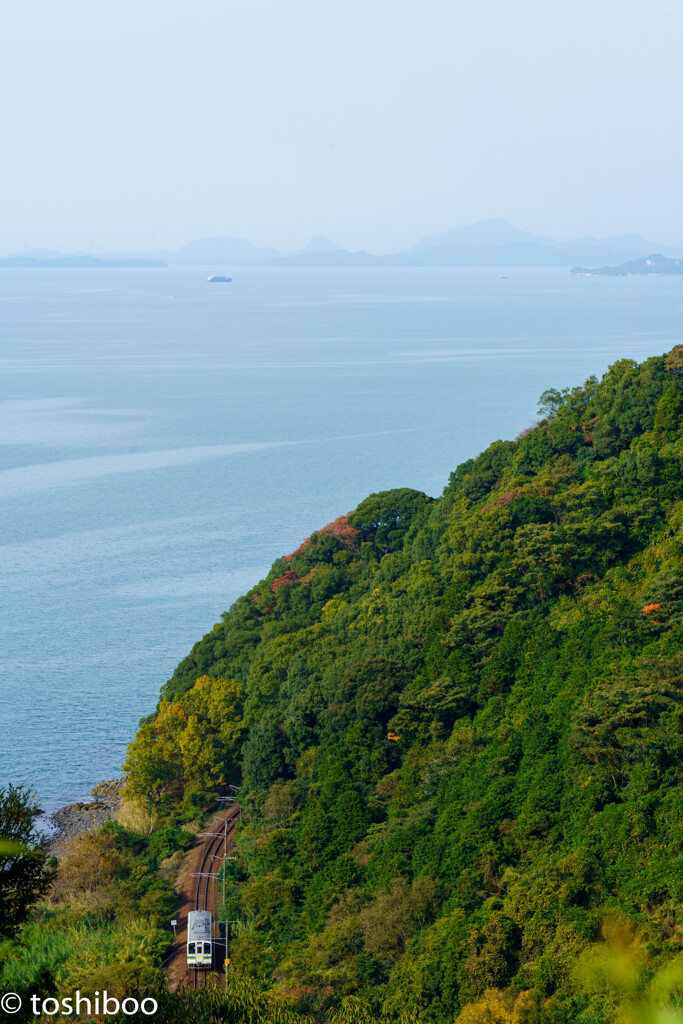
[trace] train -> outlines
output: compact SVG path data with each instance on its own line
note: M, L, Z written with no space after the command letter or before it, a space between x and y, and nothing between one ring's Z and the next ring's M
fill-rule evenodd
M212 965L213 954L212 947L212 917L211 912L204 910L189 911L187 927L187 967L195 969L210 969Z

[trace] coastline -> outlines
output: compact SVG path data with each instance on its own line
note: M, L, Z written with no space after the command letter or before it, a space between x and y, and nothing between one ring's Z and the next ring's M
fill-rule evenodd
M115 815L122 805L122 791L126 781L125 776L116 779L99 782L92 788L91 795L97 799L87 802L77 802L62 807L49 816L47 821L54 830L49 842L50 854L60 859L66 855L74 841L84 835L98 828Z

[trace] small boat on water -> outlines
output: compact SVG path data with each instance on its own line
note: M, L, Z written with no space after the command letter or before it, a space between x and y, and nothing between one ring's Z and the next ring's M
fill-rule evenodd
M212 275L207 278L207 282L214 283L228 283L232 281L230 277L222 275Z

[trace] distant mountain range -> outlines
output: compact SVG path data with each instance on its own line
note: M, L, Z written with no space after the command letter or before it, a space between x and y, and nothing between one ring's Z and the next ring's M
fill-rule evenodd
M533 235L514 226L502 218L494 218L455 228L439 234L426 236L404 251L408 253L421 252L434 248L453 246L483 248L494 247L514 243L527 243L532 242L546 246L555 246L559 244L549 237Z
M683 245L673 247L657 245L634 234L601 238L586 236L563 243L546 236L533 235L518 228L501 218L495 218L452 229L440 234L426 236L401 252L380 255L343 249L321 236L314 236L302 249L292 253L284 253L274 248L255 246L245 239L220 236L192 241L173 251L115 252L94 256L86 253L67 254L49 250L35 250L25 253L15 253L0 260L0 267L67 267L188 265L219 267L267 265L285 267L375 267L408 266L421 267L574 267L578 273L584 265L603 265L606 270L657 252L665 258L683 256Z
M402 252L384 255L374 255L364 251L352 252L343 249L282 255L271 260L272 266L358 266L513 267L533 266L544 267L571 267L580 264L618 264L627 259L636 259L656 250L671 255L683 254L683 245L676 247L658 246L636 235L630 235L601 238L586 236L564 243L545 236L536 236L518 228L500 217L453 229L437 235L426 236Z
M272 266L323 267L382 267L401 266L410 267L567 267L588 262L607 263L623 259L624 254L610 248L594 247L579 248L571 247L566 248L545 246L535 242L512 242L502 245L488 246L440 245L425 249L386 255L373 255L363 251L355 252L340 249L324 253L308 253L276 258L270 261Z

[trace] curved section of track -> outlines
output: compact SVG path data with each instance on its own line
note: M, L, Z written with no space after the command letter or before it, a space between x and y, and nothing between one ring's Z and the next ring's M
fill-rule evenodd
M195 889L193 910L209 910L212 915L212 932L216 925L217 897L218 893L216 876L222 865L224 857L228 851L228 841L233 833L239 818L239 805L235 805L223 820L222 829L217 835L207 836L202 847ZM193 969L193 985L196 989L202 984L207 972L203 970ZM215 970L216 960L216 948L212 940L213 957L212 970Z

